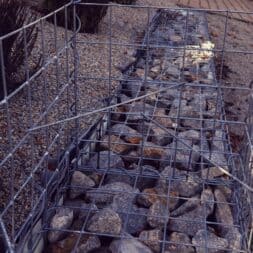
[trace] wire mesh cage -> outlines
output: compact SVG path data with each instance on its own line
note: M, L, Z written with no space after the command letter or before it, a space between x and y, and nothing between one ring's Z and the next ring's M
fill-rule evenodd
M151 252L251 252L252 228L252 141L251 88L236 81L227 85L223 79L226 69L225 62L228 56L241 59L240 64L253 60L253 51L242 44L234 44L230 41L231 31L238 20L233 16L252 17L253 13L177 8L159 8L150 6L83 3L75 1L11 33L0 38L1 71L3 95L0 104L1 136L0 140L1 200L0 228L3 252ZM23 67L24 81L14 89L8 86L4 53L4 41L15 34L21 38L24 53ZM107 12L100 25L99 35L79 33L83 23L80 10L86 6L107 6ZM227 114L224 96L248 93L249 116L247 121L232 118ZM35 46L32 52L28 52L27 35L31 27L38 30ZM124 17L126 11L138 16L138 31ZM210 34L213 19L219 19L220 31L213 41ZM243 140L240 144L236 143L230 131L240 129ZM37 60L41 64L34 69L30 68Z

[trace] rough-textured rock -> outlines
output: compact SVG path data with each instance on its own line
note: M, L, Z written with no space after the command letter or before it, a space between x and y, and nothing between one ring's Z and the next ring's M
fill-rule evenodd
M206 168L201 170L201 175L202 179L205 179L212 180L219 177L223 176L224 174L219 168L215 167L209 167L211 168Z
M233 218L232 211L224 195L220 189L215 189L214 194L216 203L215 216L216 219L219 224L217 225L219 230L220 231L222 236L225 236L234 224Z
M152 117L154 109L154 107L149 105L150 104L145 104L142 102L133 102L133 103L125 105L123 106L126 108L127 114L126 116L129 121L138 121L143 120L143 114L148 117ZM145 107L145 114L144 111L144 105Z
M198 196L194 197L193 197L189 199L181 205L175 210L171 213L172 218L173 217L180 216L192 210L197 208L199 206L200 202L200 197L196 197Z
M96 211L98 211L98 209L96 205L92 203L84 203L80 206L79 213L79 220L84 222L86 219L88 215L92 215L95 214Z
M219 189L215 189L214 194L216 203L215 216L216 220L219 224L217 226L219 230L219 231L223 238L227 239L229 246L230 250L240 250L241 244L241 235L239 231L238 232L238 228L234 227L234 221L232 212L231 208L228 203L225 196L221 190Z
M216 236L215 234L207 230L206 232L203 228L203 230L199 230L193 238L192 241L193 244L196 248L196 252L199 253L205 253L206 251L206 246L207 248L209 253L221 253L225 251L223 250L226 250L228 246L228 243L226 239Z
M99 248L101 245L101 243L98 237L96 236L88 236L90 235L86 236L86 242L83 238L79 244L80 245L77 250L77 253L88 253Z
M137 185L138 189L143 190L143 189L153 187L155 184L160 175L158 171L152 166L148 165L144 165L140 167L138 167L135 169L136 175L138 178Z
M195 195L201 191L202 185L201 185L198 177L190 173L186 174L186 172L178 170L178 169L167 166L162 172L156 188L161 190L165 195L166 193L167 195L169 186L171 191L178 192L179 195L183 197L191 197Z
M162 235L163 237L162 231L158 229L153 229L155 230L145 230L141 232L139 236L139 240L143 242L145 244L156 253L159 253L161 249L161 245Z
M124 165L123 161L120 156L112 152L107 151L103 151L103 152L96 153L89 161L88 165L95 169L98 168L104 170L108 169L108 167L113 168L120 168L124 167ZM109 156L110 154L110 167L109 164L109 159L108 161Z
M95 182L81 171L75 171L72 176L71 181L71 187L72 187L69 194L70 198L73 199L77 197L82 194L84 194L87 190L87 189L91 188L95 186Z
M131 198L134 195L130 193L134 193L135 191L130 185L120 182L114 182L116 183L111 183L89 191L87 191L86 196L86 197L89 201L93 201L96 204L102 204L106 205L111 203L113 199L114 196L118 194L125 194Z
M142 194L138 195L137 200L138 204L145 207L149 207L157 201L161 199L160 198L158 194L156 189L154 188L147 188L142 191Z
M76 244L79 238L79 234L75 234L73 233L63 240L50 245L49 249L51 253L69 253L72 251ZM87 253L100 247L101 245L99 238L97 236L87 235L82 235L76 251L78 253Z
M147 220L149 224L152 228L163 228L168 221L169 219L168 214L169 216L169 210L167 210L166 204L165 204L161 201L156 201L150 208L148 213Z
M191 245L190 247L191 241L191 240L187 234L174 232L172 233L171 233L167 241L171 243L169 243L165 245L165 253L194 253L195 251L193 247ZM187 245L188 243L189 245Z
M125 124L117 124L113 126L112 125L111 132L112 134L117 136L121 136L119 137L124 138L125 141L132 143L134 139L135 141L139 140L139 142L141 141L142 137L142 135L138 132L132 128L128 126Z
M165 109L161 108L157 108L154 113L153 120L154 120L158 123L162 125L163 127L167 128L171 128L173 123L173 122L170 118L166 113Z
M130 80L123 85L123 90L124 94L125 94L130 97L133 98L137 97L138 96L142 95L141 93L141 89L143 85L143 81L141 80Z
M110 150L116 154L124 154L128 152L135 147L125 142L117 136L113 135L110 136L110 138L107 134L106 136L104 136L99 144L99 149L102 150Z
M74 214L72 210L68 208L62 208L58 209L56 214L53 217L50 223L50 229L52 229L48 234L48 239L51 244L60 240L65 236L65 232L64 231L60 231L62 228L62 230L70 228L71 225L73 221ZM59 231L53 231L53 229L57 229Z
M115 240L111 243L110 248L111 252L114 253L152 253L152 250L147 247L146 245L135 239L123 239L121 240Z
M178 140L177 142L170 144L171 150L170 154L172 157L172 158L174 162L175 150L176 147L176 154L175 161L178 166L182 169L189 170L194 170L196 165L198 161L200 156L198 152L196 151L199 151L199 146L197 145L192 144L192 141L190 140L181 140L184 142L182 142Z
M165 154L165 152L163 148L154 144L155 143L149 142L145 142L143 148L143 153L142 151L141 144L138 150L138 154L141 155L142 153L143 158L146 159L147 164L148 162L152 163L151 159L158 159L158 160L162 158Z
M124 210L122 209L117 211L121 212L119 214L123 222L124 226L123 228L125 232L134 235L139 233L147 227L147 217L148 209L142 208L138 208L137 206L133 205L130 209L128 208ZM131 213L127 215L127 212ZM126 223L127 221L127 225Z
M142 208L138 208L136 205L132 204L135 202L135 195L129 196L131 195L125 194L121 194L114 196L112 205L111 203L111 208L118 213L122 221L122 226L126 233L133 234L133 235L138 233L144 229L147 225L147 218L148 209Z
M196 208L192 209L189 208L190 210L181 215L179 215L175 218L171 218L169 222L168 229L171 231L186 233L187 235L194 236L197 232L198 231L205 228L205 224L207 216L211 214L213 212L214 204L214 197L211 190L210 189L206 189L202 192L201 196L201 200L200 203ZM177 210L173 211L177 213ZM196 203L192 204L194 206L195 204Z
M152 124L151 128L154 134L152 134L151 139L154 144L161 146L165 146L171 143L173 139L173 136L169 134L171 133L174 134L174 131L171 129L167 129L167 131L166 131L159 127L153 124Z
M242 240L242 236L238 229L239 228L234 227L230 227L229 231L228 231L224 237L226 239L227 239L229 245L229 249L233 250L232 251L232 253L235 253L241 250Z
M121 231L122 227L122 222L119 216L116 212L111 209L107 208L106 208L93 215L89 221L88 228L87 226L88 231L92 232L101 233L111 234L115 235L119 235Z
M174 187L172 187L178 191L180 196L185 197L191 197L195 195L201 191L202 187L202 185L201 185L198 177L188 177L187 179L181 180L177 182L174 182Z

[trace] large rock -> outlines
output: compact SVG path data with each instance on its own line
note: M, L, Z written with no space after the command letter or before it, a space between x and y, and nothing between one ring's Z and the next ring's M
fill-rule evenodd
M59 209L58 209L56 214L53 217L50 223L50 229L51 229L48 234L48 239L50 243L53 243L63 239L66 234L63 230L69 229L73 221L74 214L72 209L66 208L61 208ZM58 231L53 231L56 230Z
M134 129L130 127L125 124L117 124L113 126L112 126L111 130L110 130L112 134L116 136L120 136L122 138L126 141L132 143L135 139L135 142L140 142L142 138L142 135Z
M161 201L157 200L149 209L149 210L147 218L148 224L153 228L164 228L169 219L169 211L167 208L166 204Z
M199 253L204 253L207 251L206 250L210 253L220 253L225 252L228 246L228 243L226 239L216 236L216 235L208 230L206 230L202 229L204 230L199 230L193 238L192 241L193 244L196 248L196 252Z
M80 240L82 241L78 244L80 245L77 250L77 253L88 253L92 251L93 250L97 250L101 245L101 241L100 243L99 237L95 236L86 236L87 238L87 240Z
M145 142L143 146L143 150L141 145L139 145L138 154L143 157L143 160L145 164L154 165L159 166L160 162L161 159L165 156L166 152L165 152L163 147L158 146L151 142Z
M153 229L155 230L145 230L140 233L139 238L140 241L143 241L144 245L145 244L156 253L159 253L161 250L161 243L163 234L161 230L157 229Z
M72 251L76 244L79 238L79 235L73 233L63 240L50 245L50 252L53 253L68 253ZM98 249L101 245L101 243L98 237L97 236L89 235L82 235L80 239L79 245L76 252L79 253L87 253L92 251L93 250Z
M170 187L170 191L179 193L179 196L186 197L191 197L195 195L201 191L202 185L200 184L200 180L197 176L192 174L189 172L188 174L185 172L169 166L167 166L162 172L159 180L158 181L156 188L163 192L165 194L169 193L168 192L169 187Z
M190 247L191 241L191 240L187 234L174 232L172 233L171 233L168 239L168 241L169 243L165 245L165 253L194 253L195 251L193 247L191 245ZM190 245L187 245L188 244Z
M93 201L95 204L102 205L107 205L111 203L115 195L122 194L128 195L130 199L134 195L132 194L137 193L136 190L129 185L121 182L114 182L116 183L111 183L89 191L87 191L86 196L86 197L89 201Z
M110 248L110 249L112 253L153 253L151 249L146 246L146 245L135 239L123 239L121 240L115 240L111 243Z
M110 138L108 135L104 136L99 144L99 150L111 150L113 153L118 154L125 154L131 150L134 149L134 146L127 143L121 139L120 138L120 137L113 135L110 136Z
M227 202L227 201L223 193L220 189L215 189L214 194L216 203L215 216L216 219L219 224L217 224L217 226L222 235L225 236L226 234L231 228L234 224L232 212L231 208Z
M75 171L72 176L71 181L71 189L69 195L71 199L73 199L84 193L89 189L95 186L95 182L81 171Z
M203 191L201 195L201 199L199 205L195 208L188 211L181 215L178 215L175 219L174 217L170 219L168 227L169 230L172 231L183 233L185 233L190 236L194 236L197 232L198 231L205 228L206 220L207 217L213 212L214 204L214 197L212 191L209 189L207 189Z
M171 128L173 124L173 122L170 118L166 113L165 109L161 108L157 108L154 113L153 120L160 124L162 127L167 128Z
M148 209L143 208L139 208L135 205L133 204L135 201L135 195L131 196L127 194L121 194L114 196L114 197L112 205L111 203L111 208L118 213L122 221L124 231L128 233L133 235L138 233L142 231L147 225L147 217Z
M133 102L133 103L125 105L124 105L126 109L127 113L126 116L128 121L139 121L144 119L144 118L143 114L148 117L152 117L154 111L154 107L148 104L144 104L143 102ZM145 109L144 111L144 107L145 105Z
M109 168L120 168L124 167L124 165L123 161L120 156L112 152L107 151L103 151L103 152L96 153L89 161L87 166L91 166L94 170L95 169L107 170L109 166ZM110 165L109 162L109 156L110 158Z
M111 209L107 208L98 212L94 215L91 218L88 224L87 230L91 232L100 233L110 234L115 235L119 235L121 231L122 227L122 222L118 214L114 211Z

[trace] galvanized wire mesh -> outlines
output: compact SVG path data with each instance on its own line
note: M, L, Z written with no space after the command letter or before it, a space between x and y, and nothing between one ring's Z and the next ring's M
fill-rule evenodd
M252 59L253 51L247 48L227 49L226 44L231 12L208 10L214 14L222 14L224 25L221 35L221 44L215 45L210 41L206 11L194 9L161 9L145 6L131 6L140 12L147 24L143 35L130 43L118 36L113 27L117 25L116 13L118 8L129 8L129 6L108 5L106 34L103 41L95 37L91 41L79 36L80 21L76 15L77 9L89 4L76 3L67 5L30 25L39 27L39 40L37 50L41 52L43 63L41 68L31 75L26 68L26 81L16 90L8 95L4 72L4 63L1 58L2 75L5 94L1 104L2 129L0 170L4 178L0 222L6 252L55 252L65 249L69 252L99 252L123 252L124 246L130 252L201 252L250 252L252 203L251 114L247 123L226 118L223 95L227 90L252 92L250 88L238 86L227 87L222 80L225 54L238 54ZM94 68L99 70L95 75L85 72L85 61L80 54L80 50L89 50L90 46L105 51L108 60L106 66L100 65L100 58L94 58ZM114 72L114 52L122 47L135 52L133 61L123 66L121 74ZM241 125L245 138L241 153L232 149L229 127ZM218 73L215 69L214 57L221 54L221 64ZM64 16L65 29L57 27L58 15ZM102 95L92 96L94 86L104 90ZM72 20L73 31L67 30L70 17L77 17ZM45 21L49 18L55 20L49 30ZM92 100L86 101L85 92L91 92ZM63 218L65 224L57 224L57 219ZM25 27L18 31L25 37ZM25 58L26 66L31 59ZM246 12L242 15L253 15ZM0 45L5 38L1 37Z

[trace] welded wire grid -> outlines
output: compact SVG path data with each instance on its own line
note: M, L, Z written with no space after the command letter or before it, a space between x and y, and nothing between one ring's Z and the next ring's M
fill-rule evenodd
M122 6L109 5L108 41L80 41L75 32L69 35L67 12L72 6L68 5L46 17L40 19L33 24L40 26L43 66L32 77L27 70L27 81L17 90L9 95L4 82L5 97L1 104L6 123L8 147L2 155L1 172L8 170L10 174L8 182L8 201L4 203L0 218L1 226L7 248L11 253L26 248L27 252L33 252L40 246L49 250L58 245L48 243L47 236L50 232L63 231L75 238L70 251L77 253L85 235L99 235L105 248L112 239L118 238L122 240L131 236L126 233L132 219L147 217L147 214L135 213L134 200L148 195L140 185L151 181L153 185L158 182L166 188L166 192L152 192L151 196L156 199L162 199L166 212L152 216L155 220L160 220L162 235L159 239L159 251L162 252L184 246L194 246L191 242L175 242L168 239L171 223L179 220L187 226L197 227L205 232L204 244L195 246L205 252L218 250L216 246L208 244L208 233L214 229L239 231L239 247L234 248L233 252L250 252L249 240L250 232L250 213L249 200L252 184L250 170L247 165L248 159L242 160L231 148L228 126L239 123L245 130L248 147L251 148L251 137L246 124L227 120L225 114L222 93L231 88L223 86L221 79L216 80L213 59L214 54L238 53L252 55L252 51L226 49L226 35L230 12L217 12L225 15L222 48L200 48L201 41L209 41L207 24L204 11L194 9L158 10L154 7L135 6L131 8L141 8L147 23L145 34L141 43L126 44L112 35L111 27L115 8L126 8ZM69 192L74 191L95 191L99 192L101 188L101 193L111 197L122 194L127 194L127 201L118 213L125 217L120 233L92 232L87 229L91 217L102 209L103 205L94 210L93 206L77 206L69 200ZM173 185L197 179L200 186L199 192L207 192L216 187L234 194L227 202L220 202L214 199L201 199L201 215L191 220L175 215L169 207L176 202L180 205L186 203L192 198L178 195L173 189ZM108 76L78 76L79 60L77 46L81 47L86 44L98 45L103 44L108 45ZM35 80L38 75L43 82L43 97L40 97L41 106L34 121L30 119L27 124L19 121L24 132L22 138L18 139L12 130L13 116L10 109L20 92L28 93L24 95L29 115L34 110L33 103L36 98ZM83 108L79 89L82 83L103 82L107 94L102 105L108 106L95 109ZM137 50L135 63L125 70L123 79L112 75L113 51L122 46ZM80 213L85 213L85 218L65 229L52 228L50 224L52 217L64 206ZM163 59L166 64L178 60L180 71L170 79L164 77L171 66L163 66L157 78L151 79L152 65L155 59ZM24 159L29 163L21 180L17 183L14 167L16 152L29 146L30 156ZM209 212L210 206L229 206L234 213L234 220L232 224L219 223ZM54 20L54 49L53 54L47 55L43 30L44 21L52 16ZM209 71L212 75L210 80L204 79L198 61L190 67L187 61L195 53L206 52ZM91 189L71 184L72 175L76 170L81 171L95 180L96 186ZM65 35L62 46L58 45L57 28L57 13L65 11ZM117 189L107 190L102 186L118 180L127 180L132 187L131 191ZM101 119L86 132L81 123L90 115ZM20 219L17 203L22 201L22 192L30 195L31 203L22 203L24 219ZM217 167L228 174L217 179L211 177L213 167ZM55 68L55 82L49 83L45 76L48 68ZM126 125L137 131L130 133L121 128L112 128L117 124ZM194 69L194 78L182 70L186 67ZM172 167L171 174L161 174L166 165ZM78 31L79 19L73 19L73 31ZM169 39L171 35L176 35L184 39L176 42ZM37 172L45 177L40 185L36 179ZM66 54L64 61L66 66L63 70L60 61L62 54ZM185 130L197 130L193 135L183 135ZM66 103L65 111L59 111L59 103ZM72 10L75 17L76 9L86 4L78 3ZM192 115L188 115L187 105L195 109ZM114 165L119 154L124 163ZM119 89L115 91L112 87L113 82L119 83ZM156 170L146 170L144 165L152 165ZM54 166L55 158L57 166L51 173L47 168ZM52 97L48 95L49 89L54 84ZM2 76L4 81L4 64L2 59ZM95 197L87 202L96 204ZM142 73L136 73L136 69L142 68ZM217 160L217 154L226 159ZM178 167L184 172L178 174ZM232 87L237 91L242 87ZM51 115L55 109L57 115ZM83 195L80 200L86 202ZM44 238L42 245L40 235ZM156 144L163 141L167 144ZM229 252L228 248L220 249ZM26 238L30 242L26 246ZM209 104L204 106L206 99ZM211 149L212 145L218 149Z

